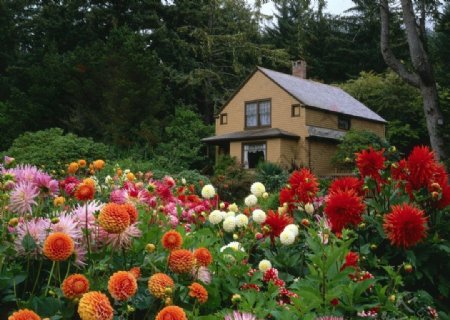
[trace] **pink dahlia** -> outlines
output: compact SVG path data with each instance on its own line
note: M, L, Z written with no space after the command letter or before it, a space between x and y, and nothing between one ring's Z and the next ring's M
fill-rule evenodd
M256 316L250 313L245 312L233 311L233 313L231 314L226 315L224 318L224 320L257 320Z
M39 190L33 183L27 182L21 182L16 185L14 189L10 195L10 205L9 207L12 212L20 214L32 213L32 205L36 205L38 203L34 200L39 194Z
M42 249L43 245L48 233L48 228L51 223L49 219L37 218L29 221L24 221L20 222L16 228L17 237L15 240L15 244L16 252L20 255L27 255L29 254L34 257L42 253ZM28 248L24 247L28 245Z

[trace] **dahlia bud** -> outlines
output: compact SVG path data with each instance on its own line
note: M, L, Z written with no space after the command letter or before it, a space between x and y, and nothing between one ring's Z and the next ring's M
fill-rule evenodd
M263 234L258 232L258 233L255 234L255 238L258 240L262 239L263 238Z
M156 247L154 244L150 243L146 245L146 251L149 253L153 253L155 251Z
M219 209L224 209L225 207L225 203L223 202L221 202L219 206L221 208Z
M437 183L435 182L431 184L431 188L436 191L442 190L441 189L441 187L439 183Z
M265 191L262 195L263 199L267 199L269 196L270 195L266 192Z
M172 295L173 291L171 287L166 287L164 291L165 295L169 296Z
M233 235L233 239L236 240L240 239L239 238L238 234L234 233Z
M388 299L390 302L394 303L396 299L396 296L393 294L389 296Z
M367 226L366 225L365 223L361 223L357 226L361 229L363 229Z
M391 146L389 149L390 152L396 152L397 150L395 146Z
M51 219L51 223L54 224L60 223L58 222L60 221L59 217L55 217Z
M439 193L435 191L434 190L431 194L432 198L434 199L438 199L439 197Z
M308 215L312 215L314 212L314 208L313 204L309 203L306 203L304 207L305 211Z
M412 265L408 263L409 264L406 264L404 265L404 269L406 272L411 273L413 271L413 267Z
M242 299L240 295L238 294L234 294L231 299L231 301L234 305L235 304L239 303Z
M302 225L306 227L309 227L310 223L311 222L307 219L302 219L301 222Z
M135 310L135 308L131 305L127 305L127 312L129 313L133 313Z
M379 247L375 244L371 244L370 247L370 249L374 251L375 250Z
M19 222L18 218L11 218L8 223L9 226L11 227L15 227L17 226Z
M165 299L165 305L167 306L172 305L172 298L169 297Z

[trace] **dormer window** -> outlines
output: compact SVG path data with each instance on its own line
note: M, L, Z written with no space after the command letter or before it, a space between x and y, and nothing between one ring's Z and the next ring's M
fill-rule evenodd
M260 100L262 101L247 102L245 105L245 120L246 128L250 128L269 127L271 126L271 100Z
M223 125L228 123L227 113L222 113L224 114L220 114L220 124Z
M338 128L344 130L349 130L351 127L351 120L349 116L343 115L338 115Z

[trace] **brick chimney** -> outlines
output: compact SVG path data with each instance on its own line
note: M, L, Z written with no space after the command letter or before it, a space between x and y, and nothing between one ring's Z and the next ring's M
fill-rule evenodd
M303 79L306 79L307 75L307 66L306 61L302 60L298 60L292 63L292 75Z

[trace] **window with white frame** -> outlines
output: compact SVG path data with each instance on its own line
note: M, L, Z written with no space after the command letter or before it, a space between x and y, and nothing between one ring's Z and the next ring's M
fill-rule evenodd
M248 169L255 168L257 167L258 163L266 160L267 156L266 143L252 143L250 144L243 144L243 163L244 167Z
M249 102L245 104L245 120L246 128L271 127L271 100L263 100L261 101Z

